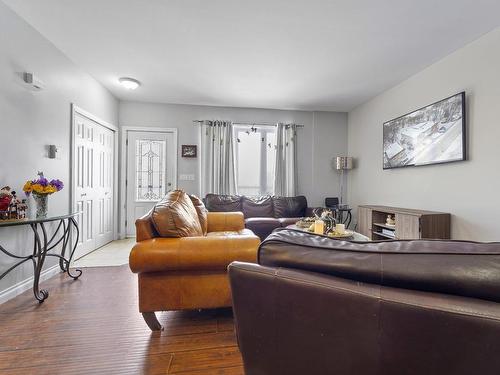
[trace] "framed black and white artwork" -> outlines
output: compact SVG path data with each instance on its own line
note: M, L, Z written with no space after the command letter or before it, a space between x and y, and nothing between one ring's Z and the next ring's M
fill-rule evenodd
M182 157L195 158L197 157L197 145L182 145L181 151L181 155Z
M383 123L383 168L387 169L403 167L445 163L466 160L466 149L465 92L462 92L392 120Z

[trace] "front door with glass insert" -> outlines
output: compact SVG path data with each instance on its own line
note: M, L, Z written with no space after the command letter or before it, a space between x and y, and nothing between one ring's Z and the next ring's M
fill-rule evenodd
M167 191L174 189L173 182L175 178L175 174L176 151L174 148L174 134L171 132L127 131L127 175L126 179L127 201L127 209L126 230L127 236L135 236L135 220L145 214L165 195Z

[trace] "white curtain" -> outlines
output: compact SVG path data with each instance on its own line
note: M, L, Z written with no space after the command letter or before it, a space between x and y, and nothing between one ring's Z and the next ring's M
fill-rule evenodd
M224 194L237 194L235 159L233 132L233 126L231 122L225 121L204 121L201 126L201 193L204 197L207 193Z
M297 133L295 124L286 124L280 123L277 125L276 142L276 162L275 169L274 192L275 196L295 196L297 188L297 148L296 143Z

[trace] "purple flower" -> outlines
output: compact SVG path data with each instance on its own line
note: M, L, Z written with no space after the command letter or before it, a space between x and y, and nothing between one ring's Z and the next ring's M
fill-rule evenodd
M62 190L64 186L63 182L58 179L54 179L50 181L50 185L54 186L58 192L59 191Z
M43 177L41 177L37 180L34 181L34 183L41 184L39 185L46 187L44 186L48 186L49 182L46 178L42 176Z

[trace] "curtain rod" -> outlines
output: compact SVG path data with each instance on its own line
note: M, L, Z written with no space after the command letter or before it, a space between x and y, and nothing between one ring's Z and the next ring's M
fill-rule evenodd
M233 125L240 125L259 126L276 126L276 123L256 122L241 122L235 121L234 120ZM199 124L203 123L208 120L193 120L194 123L199 123ZM302 124L294 124L298 127L296 128L304 128L304 125ZM291 124L287 124L285 125L289 125Z

